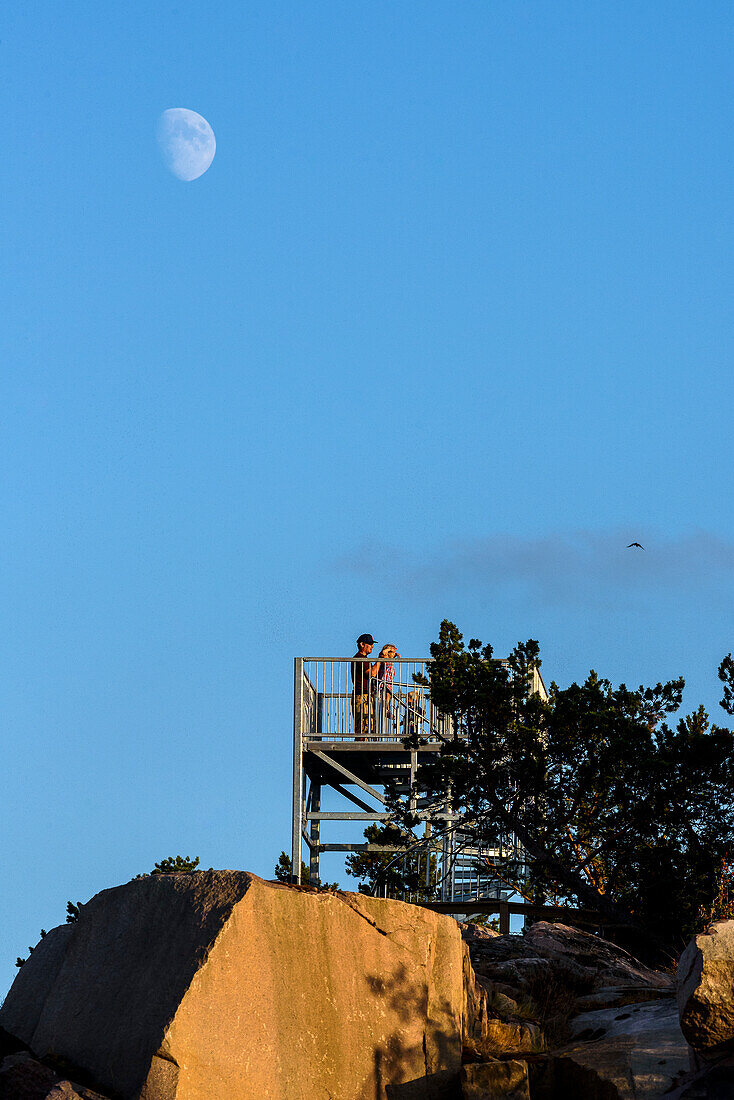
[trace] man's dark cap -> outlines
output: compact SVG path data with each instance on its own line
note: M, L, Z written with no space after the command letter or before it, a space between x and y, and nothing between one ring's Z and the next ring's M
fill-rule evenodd
M374 645L375 641L371 634L362 634L357 640L357 646L364 643Z

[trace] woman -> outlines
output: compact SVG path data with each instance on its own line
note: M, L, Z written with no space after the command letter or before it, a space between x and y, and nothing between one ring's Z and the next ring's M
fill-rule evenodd
M380 736L386 736L390 734L389 723L391 715L392 690L395 674L395 666L392 662L400 657L395 644L388 643L383 646L378 656L378 669L375 684L377 692L378 708L378 728Z

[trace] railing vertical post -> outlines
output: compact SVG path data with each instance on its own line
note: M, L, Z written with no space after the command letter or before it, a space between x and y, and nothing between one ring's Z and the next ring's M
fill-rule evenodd
M441 866L441 900L446 901L453 900L450 881L452 860L452 835L449 830L451 823L450 815L447 812L446 819L446 830L443 837L442 843Z
M445 829L442 847L442 901L454 900L454 855L455 843L454 822L455 818L453 806L453 790L450 780L446 792L445 811Z
M293 753L292 832L292 849L291 882L301 884L301 860L303 817L303 756L302 735L304 658L294 658L294 708Z
M309 867L309 885L315 886L320 884L320 828L321 824L319 820L310 820L310 835L312 843L309 847L310 852ZM312 780L311 787L311 811L315 813L321 813L321 782Z
M430 898L432 885L431 878L431 863L432 845L430 840L432 833L432 825L430 821L425 821L426 855L426 869L425 884L426 896Z
M499 930L501 935L506 935L510 933L510 918L509 905L507 900L501 900L499 904Z

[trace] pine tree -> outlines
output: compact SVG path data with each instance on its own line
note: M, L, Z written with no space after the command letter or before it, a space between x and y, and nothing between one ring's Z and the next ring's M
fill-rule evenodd
M274 870L274 875L277 880L286 883L291 883L292 877L292 859L285 851L281 851L279 858ZM310 885L310 872L308 867L302 859L301 864L301 885ZM313 885L323 891L335 891L339 889L339 883L318 882Z
M348 856L346 860L346 873L361 880L359 892L402 898L414 901L434 900L438 895L436 855L423 845L416 847L418 838L411 832L392 822L370 824L363 833L368 844L402 849L403 853L361 851Z
M534 670L540 666L539 647L533 639L516 647L506 662L495 660L492 647L472 639L467 646L455 625L445 620L431 651L428 680L433 705L451 720L453 734L418 772L416 791L438 810L450 788L461 831L470 835L478 848L497 850L500 838L515 835L525 852L525 864L498 855L492 862L498 878L528 896L550 895L600 912L610 923L650 929L672 953L696 930L699 912L716 894L722 861L734 850L734 733L711 723L703 707L669 725L666 719L681 708L683 678L649 687L614 686L592 670L584 682L562 689L551 683L548 701L530 692ZM725 685L724 707L734 712L734 661L728 657L718 672ZM390 805L404 829L417 823L404 801Z

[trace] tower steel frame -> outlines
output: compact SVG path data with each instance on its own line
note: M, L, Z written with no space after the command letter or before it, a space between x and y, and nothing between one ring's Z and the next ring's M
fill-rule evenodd
M460 832L459 815L453 812L448 795L442 811L422 806L414 785L418 766L439 751L443 742L451 735L450 720L433 707L428 688L414 681L426 677L431 658L394 658L390 682L376 678L374 696L360 713L355 702L351 669L354 662L374 663L375 658L299 658L294 658L293 761L291 863L292 881L300 883L303 846L308 850L309 883L320 882L320 854L368 852L407 857L402 847L338 840L323 842L322 826L391 821L386 805L386 786L391 783L424 827L421 849L426 858L426 876L430 875L431 855L437 860L441 901L510 897L511 891L477 869L482 855L523 856L514 836L500 839L498 848L481 851L471 846ZM339 796L336 810L321 809L326 790ZM530 688L547 698L547 691L538 671ZM420 747L406 747L404 738L415 733Z

